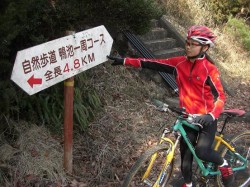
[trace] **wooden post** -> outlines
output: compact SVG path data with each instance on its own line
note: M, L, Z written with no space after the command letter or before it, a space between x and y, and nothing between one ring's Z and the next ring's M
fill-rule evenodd
M72 174L73 156L73 108L74 88L74 77L73 77L66 79L64 82L64 168L67 173ZM66 35L70 35L76 33L73 31L66 31Z

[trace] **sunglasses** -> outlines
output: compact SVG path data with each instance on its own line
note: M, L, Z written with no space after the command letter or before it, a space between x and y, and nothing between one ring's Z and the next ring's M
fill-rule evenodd
M185 44L185 45L191 47L192 48L196 46L202 46L202 45L198 43L188 42L186 39Z

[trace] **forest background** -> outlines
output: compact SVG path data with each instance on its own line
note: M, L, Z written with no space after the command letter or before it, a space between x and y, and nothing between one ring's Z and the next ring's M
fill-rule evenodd
M216 48L209 53L216 62L222 74L223 78L234 94L228 97L227 107L234 106L250 111L249 101L250 67L249 63L250 53L250 20L249 16L250 4L249 0L199 0L195 1L187 0L168 1L164 0L138 0L130 1L116 0L108 1L76 0L69 1L57 0L37 0L33 1L25 0L1 0L0 5L0 123L0 180L1 186L31 186L37 183L45 186L50 184L87 186L92 185L99 186L109 184L119 184L132 162L141 151L154 142L153 135L143 136L153 131L153 124L161 124L166 119L162 115L156 114L146 104L151 96L163 99L167 97L176 97L170 90L142 76L140 71L136 70L113 67L107 62L81 74L75 77L74 114L74 164L74 176L67 176L62 168L63 126L63 85L60 83L30 97L11 81L10 77L17 51L43 43L64 36L66 30L75 30L76 32L101 25L105 26L114 39L114 49L119 49L115 42L122 30L130 30L139 36L149 32L151 19L159 19L163 14L185 38L187 28L195 24L203 24L213 29L217 35ZM132 147L138 147L138 154L131 155ZM128 132L134 131L135 125L137 134L126 136ZM109 140L113 140L112 144Z

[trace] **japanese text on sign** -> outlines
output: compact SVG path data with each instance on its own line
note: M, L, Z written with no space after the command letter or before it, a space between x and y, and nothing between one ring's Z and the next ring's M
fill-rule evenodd
M101 45L105 43L104 36L104 34L100 34L100 39L95 40L92 38L81 40L79 46L75 46L71 45L63 46L56 50L50 51L47 53L43 53L39 56L35 56L31 57L31 60L27 60L25 59L22 63L24 73L27 74L45 67L49 64L53 64L57 62L56 56L56 52L58 52L58 56L59 54L61 60L69 59L75 56L74 55L75 50L87 51L93 47L95 43L99 43L99 45ZM46 76L46 81L53 79L55 77L62 75L62 72L69 72L70 70L68 63L65 63L67 64L63 67L58 66L53 69L55 70L48 70L45 74L44 76ZM79 68L85 64L95 61L94 54L93 52L91 55L88 55L83 58L74 60L73 62L74 64L74 69L78 69Z
M12 73L11 79L15 82L28 93L32 94L59 82L106 61L107 60L106 56L110 53L113 41L113 40L107 31L104 26L97 27L58 39L36 46L23 50L18 52Z

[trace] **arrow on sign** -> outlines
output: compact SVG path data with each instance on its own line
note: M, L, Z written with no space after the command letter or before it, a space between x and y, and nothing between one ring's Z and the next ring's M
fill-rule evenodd
M87 70L107 61L107 55L109 55L113 44L113 39L103 25L83 31L57 39L32 47L19 51L18 51L12 72L11 79L26 92L30 95L34 94L40 91ZM67 49L67 46L70 50L70 54L65 58L61 56L61 50ZM51 62L47 64L47 58L51 58Z
M27 81L32 88L33 88L33 85L36 84L42 84L42 78L34 78L34 75L33 75L27 80L29 81Z

